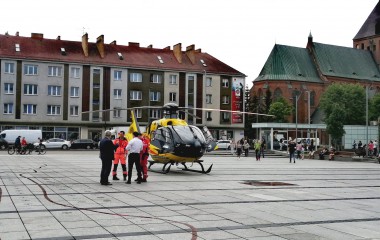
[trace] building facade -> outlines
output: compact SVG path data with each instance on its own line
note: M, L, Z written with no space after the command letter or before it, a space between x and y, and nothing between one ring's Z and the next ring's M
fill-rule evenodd
M17 33L13 36L6 34L0 36L0 130L11 129L41 129L44 138L59 137L66 139L87 138L99 138L104 130L119 126L129 126L131 119L127 108L142 107L134 110L140 126L147 125L150 120L162 117L162 112L157 107L169 102L176 103L181 107L233 110L243 111L244 97L239 95L237 83L245 85L245 75L192 45L188 46L184 52L180 43L163 49L153 48L154 46L142 47L137 43L130 42L128 46L118 45L115 41L105 45L103 35L99 36L94 43L88 42L88 34L82 35L82 41L69 41L58 39L45 39L42 34L32 33L31 37L22 37ZM184 113L180 116L193 125L202 126L206 125L211 131L215 138L232 138L240 135L244 130L244 116L240 114L222 113L215 111L191 110L190 114ZM100 111L111 109L114 111Z

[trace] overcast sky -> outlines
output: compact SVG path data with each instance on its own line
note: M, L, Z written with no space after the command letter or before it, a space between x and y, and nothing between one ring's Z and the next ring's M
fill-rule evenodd
M370 13L377 4L378 0L321 0L317 1L305 0L110 0L106 1L94 0L89 1L81 0L50 1L44 0L1 0L0 29L1 34L7 32L13 36L18 30L21 36L28 36L32 33L43 33L45 38L55 39L59 34L63 40L80 41L84 32L89 33L89 42L94 42L98 36L104 34L106 44L116 40L119 45L128 45L128 42L138 42L144 47L150 44L157 48L162 48L181 43L183 49L192 44L222 61L234 68L247 75L246 82L251 86L253 81L259 74L275 43L305 48L310 30L315 42L352 47L352 40Z

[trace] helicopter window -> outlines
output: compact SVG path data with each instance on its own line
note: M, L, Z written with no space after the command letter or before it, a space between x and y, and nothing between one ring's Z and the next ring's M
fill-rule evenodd
M193 126L174 126L172 127L173 131L173 138L175 141L176 142L189 143L193 142L195 137L203 142L205 141L204 137L201 131L197 127Z
M170 133L170 130L168 128L164 127L160 128L155 132L155 134L154 138L157 140L168 143L170 143L168 144L172 143L172 137Z

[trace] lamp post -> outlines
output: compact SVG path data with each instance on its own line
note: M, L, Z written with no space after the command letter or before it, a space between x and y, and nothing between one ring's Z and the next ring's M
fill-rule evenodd
M296 128L295 139L297 143L299 141L297 140L298 138L298 105L299 95L303 94L302 93L297 91L295 92L296 94Z
M368 117L369 119L368 114L368 104L369 92L368 94L369 88L367 84L366 87L366 145L367 143L366 151L366 155L368 158L368 145L369 141L368 136Z

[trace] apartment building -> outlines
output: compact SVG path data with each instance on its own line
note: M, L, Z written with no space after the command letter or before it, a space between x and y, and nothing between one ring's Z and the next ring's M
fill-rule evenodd
M118 45L116 41L106 44L103 35L97 37L95 42L89 42L88 33L83 35L81 41L62 40L60 36L55 39L47 39L41 34L32 32L31 37L20 36L17 32L15 35L5 34L0 36L0 130L11 129L42 129L44 138L59 137L67 139L84 138L99 138L104 130L119 126L129 126L131 120L129 112L124 109L144 106L144 108L134 109L140 126L147 125L149 120L162 117L161 109L148 108L154 106L162 106L170 101L183 107L205 108L243 111L244 101L241 86L245 86L245 75L212 56L191 45L182 50L181 43L161 49L151 46L141 47L139 43L130 42L126 45ZM244 128L244 115L223 112L192 110L192 114L184 113L180 116L191 124L199 126L208 126L215 138L240 137ZM113 111L100 112L111 108Z

